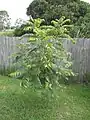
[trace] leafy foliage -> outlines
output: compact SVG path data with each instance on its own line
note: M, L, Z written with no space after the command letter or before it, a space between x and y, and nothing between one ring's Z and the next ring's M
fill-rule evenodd
M90 17L90 5L88 3L78 0L34 0L29 6L27 9L27 13L28 17L30 15L34 18L39 18L37 17L44 19L45 19L46 23L46 24L50 24L51 21L57 19L58 19L62 16L65 16L67 20L69 18L74 26L72 30L71 28L70 35L72 35L72 37L90 37L90 19L89 21Z
M48 26L42 25L41 25L44 20L39 18L37 19L31 20L29 23L29 27L24 28L27 30L29 29L33 31L30 38L29 39L26 44L21 44L19 45L20 51L17 55L18 57L18 61L17 63L19 67L19 70L14 73L11 74L11 76L15 76L20 77L25 81L25 79L27 83L25 84L29 85L29 83L36 85L43 86L44 88L48 88L52 89L53 86L58 84L58 86L61 79L68 80L68 77L72 75L74 75L70 67L72 63L68 61L69 57L63 46L64 39L62 38L67 38L73 41L74 42L72 38L67 34L68 32L67 28L71 26L67 25L64 25L71 20L67 19L69 20L65 20L65 17L62 17L62 18L58 20L58 19L52 21L51 24L53 24Z
M25 27L29 27L29 24L26 22L22 23L23 24L18 23L19 25L15 27L14 33L13 31L14 36L18 37L24 35L25 34L29 34L33 32L29 29L27 30L26 31Z
M3 10L4 11L0 11L0 30L2 30L10 28L10 19L7 11Z

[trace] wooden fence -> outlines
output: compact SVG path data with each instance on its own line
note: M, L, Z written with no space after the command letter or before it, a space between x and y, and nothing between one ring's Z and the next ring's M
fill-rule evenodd
M19 37L0 37L0 72L4 71L8 69L11 69L13 65L13 59L12 55L16 53L18 50L17 49L17 45L21 43L23 43L27 41L27 38L25 38L21 40L20 39Z
M86 79L84 75L87 74L85 75L89 75L90 78L90 39L78 38L80 39L76 39L76 44L72 44L72 42L70 41L65 41L64 43L64 47L71 53L72 57L72 61L73 63L72 68L74 72L78 73L79 76L77 77L79 77L78 80L81 81L85 79Z
M89 66L90 62L90 39L77 39L76 42L77 40L76 44L73 44L69 41L68 40L64 42L64 46L68 51L72 53L72 57L73 65L72 67L73 71L77 72L77 74L78 72L81 77L82 75L83 74L88 72L89 74L90 70L90 64ZM9 68L12 64L13 60L10 56L14 53L17 52L17 48L16 45L22 42L26 42L27 38L22 39L24 40L19 40L19 38L17 37L0 37L0 69L3 69L4 66L5 70L9 65Z

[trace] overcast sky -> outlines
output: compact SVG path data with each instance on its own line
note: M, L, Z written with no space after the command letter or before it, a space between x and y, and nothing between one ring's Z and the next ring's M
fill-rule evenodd
M9 15L12 20L13 25L14 23L15 22L17 18L21 18L26 20L27 19L28 19L26 15L26 8L29 6L30 2L34 1L32 0L0 0L0 10L6 10L7 11ZM90 3L90 0L82 0L88 2Z
M12 20L12 21L14 25L14 21L15 22L17 18L21 18L26 20L27 18L26 13L26 9L33 0L0 0L0 10L6 10L7 11L9 15Z

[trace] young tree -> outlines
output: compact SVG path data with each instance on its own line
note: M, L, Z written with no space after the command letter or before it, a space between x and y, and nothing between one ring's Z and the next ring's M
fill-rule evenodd
M52 89L54 85L58 84L59 85L60 80L67 80L69 76L73 75L73 73L71 69L70 70L71 62L68 61L68 54L65 50L63 46L64 39L62 38L67 38L73 41L73 39L67 34L68 32L67 28L71 26L69 25L64 25L71 20L67 19L69 20L65 20L65 17L62 17L62 18L58 20L58 19L51 21L51 24L53 25L47 26L41 25L44 20L39 18L37 19L31 20L29 23L29 27L24 28L27 29L32 29L33 31L33 33L31 34L29 39L26 44L20 44L19 49L20 47L20 51L17 55L18 64L19 68L15 73L11 74L11 76L15 75L17 77L21 77L24 81L24 83L26 79L27 86L30 83L35 85L39 85L45 88L47 88Z

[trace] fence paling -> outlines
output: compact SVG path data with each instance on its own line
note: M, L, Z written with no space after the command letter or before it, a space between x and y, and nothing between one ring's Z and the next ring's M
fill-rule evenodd
M82 75L83 74L87 72L89 73L90 71L90 67L89 63L90 59L90 39L78 39L76 44L72 44L71 41L67 40L65 40L64 45L64 46L66 49L67 50L72 53L73 66L72 67L73 71L76 71L74 72L79 73L79 79L81 79ZM3 69L7 69L9 67L10 69L13 63L13 58L11 57L10 56L15 53L17 52L17 48L16 45L20 43L21 41L22 43L22 40L18 40L20 39L17 37L6 37L2 36L4 37L0 37L0 70ZM23 43L24 41L25 43L27 38L23 38Z

